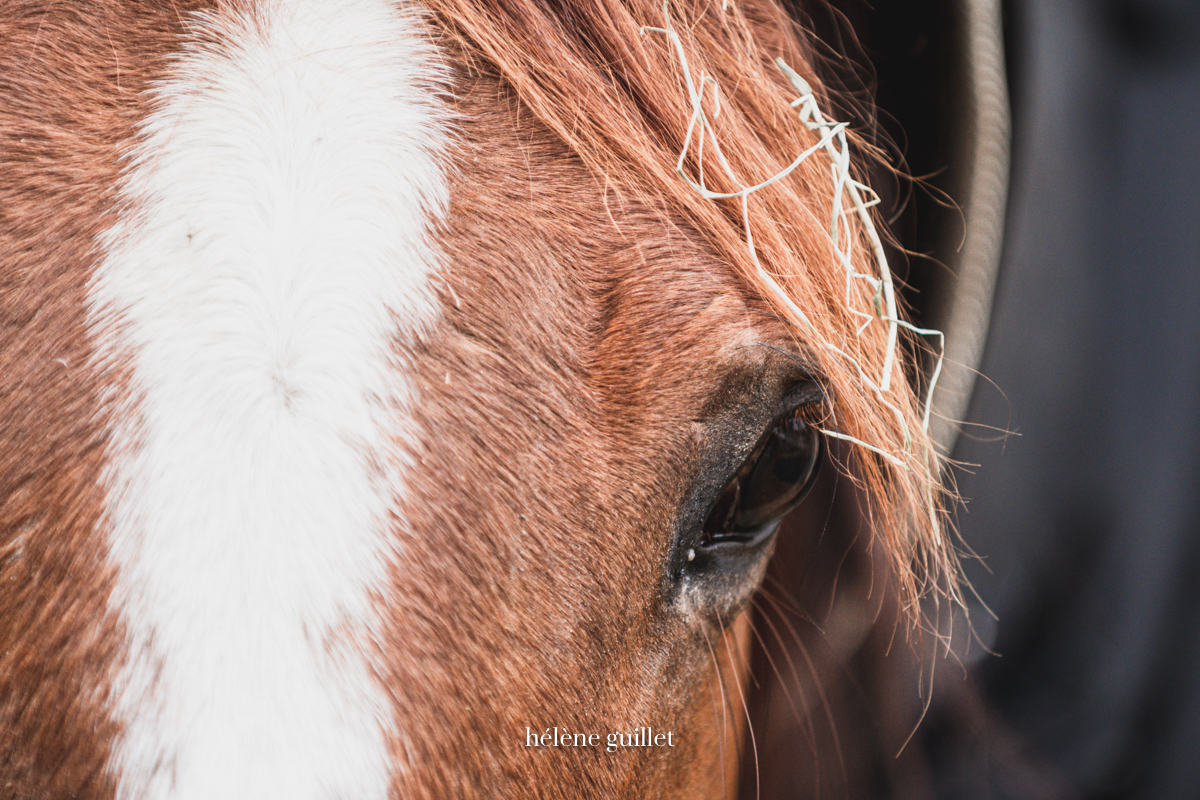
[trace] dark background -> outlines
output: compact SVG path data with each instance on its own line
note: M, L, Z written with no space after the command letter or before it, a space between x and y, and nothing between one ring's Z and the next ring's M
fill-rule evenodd
M1089 798L1188 798L1200 796L1200 6L1180 0L1024 0L1006 3L1014 122L1014 159L1005 246L989 342L971 410L956 457L982 466L958 479L967 507L959 519L963 537L986 561L968 564L968 577L1000 622L976 609L977 627L998 657L981 656L973 663L987 698L1033 756L1054 768L1070 793ZM998 775L989 781L998 796L1017 796ZM948 786L975 781L947 766ZM991 443L985 425L1016 434Z
M776 644L774 657L755 661L761 685L768 686L787 658L804 659L787 703L808 702L803 714L781 714L780 690L768 688L753 714L762 748L757 791L751 763L745 796L779 797L1200 798L1200 2L1196 0L1009 0L1003 4L1013 120L1012 170L1004 247L987 348L955 459L970 464L954 474L964 501L957 520L964 543L981 557L964 565L978 597L969 604L978 639L939 666L929 687L929 670L902 661L888 638L895 612L882 599L857 610L877 620L872 632L833 619L878 569L853 524L841 542L823 538L820 547L786 546L767 591L797 597L794 612L772 611L781 600L760 601L758 628L790 622L798 647ZM807 25L850 57L829 67L845 89L878 96L880 126L927 189L897 183L889 189L896 236L906 246L932 258L908 260L909 299L918 314L962 224L957 211L939 202L938 187L953 192L956 176L946 166L955 110L951 0L836 0L836 14L809 7ZM839 586L796 579L822 558L842 578ZM825 513L852 517L853 494L843 485ZM933 700L916 737L903 743L924 702L917 685ZM850 646L833 641L852 629Z

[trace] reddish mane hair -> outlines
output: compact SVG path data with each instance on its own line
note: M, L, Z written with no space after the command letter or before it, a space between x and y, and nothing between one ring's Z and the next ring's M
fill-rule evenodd
M790 104L796 93L774 62L781 57L808 80L827 109L830 104L811 62L804 31L777 3L761 1L668 3L638 0L616 4L590 2L564 7L532 0L476 3L436 0L429 3L469 77L511 88L523 106L560 139L610 188L615 199L635 198L704 238L715 258L732 265L761 300L761 311L792 322L798 354L827 389L827 425L905 459L902 468L860 448L851 448L850 473L864 487L874 525L886 545L910 622L918 621L920 596L957 573L955 558L941 529L946 525L938 457L922 425L918 400L908 386L916 383L915 364L898 361L896 370L909 370L888 397L903 415L901 420L864 385L858 369L873 377L882 373L887 325L876 323L863 329L848 308L872 308L872 290L859 281L848 298L845 276L831 245L828 221L832 204L827 159L822 152L806 161L791 177L751 195L748 222L760 264L813 322L817 336L800 324L759 276L748 251L741 202L704 200L674 170L693 111L671 41L644 30L671 21L681 37L694 80L701 72L714 77L723 92L716 128L732 170L750 184L776 174L819 137L799 123ZM853 218L856 272L874 274L870 244ZM737 191L709 154L704 176L713 191ZM688 163L693 174L699 174L698 148L692 146ZM819 346L820 339L834 344L844 356Z

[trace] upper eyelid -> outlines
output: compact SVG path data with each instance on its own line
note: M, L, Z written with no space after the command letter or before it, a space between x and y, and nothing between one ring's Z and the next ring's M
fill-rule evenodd
M830 403L829 395L823 383L818 380L811 379L798 382L789 387L783 394L782 405L788 406L793 410L807 406L823 406L828 407Z

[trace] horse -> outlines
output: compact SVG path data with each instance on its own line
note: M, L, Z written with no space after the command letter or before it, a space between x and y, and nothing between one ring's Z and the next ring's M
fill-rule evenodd
M86 4L9 0L0 13L0 786L13 798L730 797L754 730L745 724L751 603L787 518L821 473L853 486L908 625L924 592L952 571L936 454L911 379L920 366L878 249L863 165L837 159L865 151L833 116L837 98L818 77L814 44L775 0L717 2L477 0L101 0Z

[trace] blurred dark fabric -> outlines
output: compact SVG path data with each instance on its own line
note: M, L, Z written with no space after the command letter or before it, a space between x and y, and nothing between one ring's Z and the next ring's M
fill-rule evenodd
M959 619L952 658L935 657L932 642L900 642L883 572L859 521L861 503L847 486L824 481L790 536L784 536L754 620L759 634L750 717L759 739L743 761L743 797L1036 800L1170 800L1200 797L1200 0L1004 0L1005 30L1013 115L1012 179L1004 249L987 348L955 459L969 465L955 472L966 505L957 518L964 542L983 558L963 565L980 599L969 602L978 641L968 645ZM933 259L896 259L918 320L943 263L954 263L945 232L962 230L961 216L938 203L937 189L954 194L959 175L949 156L963 110L956 89L954 0L829 0L834 13L809 17L808 27L867 70L859 85L850 73L843 88L863 87L878 99L881 127L931 189L912 193L891 226L899 241ZM887 200L904 201L902 186Z
M967 656L972 671L941 670L938 700L923 732L941 797L1191 798L1200 796L1200 3L1193 0L1011 0L1006 7L1014 118L1014 160L1005 248L989 342L957 459L981 466L957 475L967 509L958 517L963 538L985 561L966 564L973 585L999 622L976 606L971 619L994 657L975 644Z

